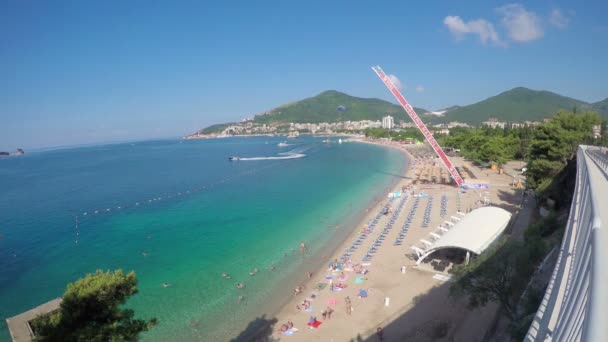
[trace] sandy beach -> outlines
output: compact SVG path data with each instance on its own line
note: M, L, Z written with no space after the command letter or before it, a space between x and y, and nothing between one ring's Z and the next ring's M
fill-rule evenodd
M471 190L459 194L456 187L445 184L420 184L419 178L423 172L437 173L441 177L441 171L433 154L426 149L408 151L403 145L389 142L371 142L399 149L410 156L411 164L391 192L401 191L407 188L408 195L393 199L385 198L367 211L363 220L359 222L351 234L320 269L311 270L312 276L306 283L302 283L303 291L292 298L278 313L271 336L259 336L258 340L303 341L322 341L379 340L376 329L381 328L384 340L394 341L411 340L421 341L441 340L450 336L465 340L474 340L482 334L495 316L496 307L491 304L480 310L469 311L464 300L455 300L448 297L448 273L434 270L427 264L416 267L410 246L420 244L420 239L428 239L429 233L435 231L437 226L460 210L465 212L480 205L480 198L487 197L493 205L499 205L508 210L516 201L515 191L510 188L511 177L488 172L469 166L468 172L492 179L493 188L483 193ZM412 219L409 228L399 245L395 245L408 216ZM292 321L294 328L286 333L280 331L282 325ZM330 263L336 259L340 262L340 269L332 270ZM319 322L314 329L308 325L312 315ZM370 260L366 258L374 242L378 242ZM464 162L461 158L452 158L456 166L462 166ZM431 210L425 225L423 221L425 209ZM373 221L376 216L377 222L371 230L367 223ZM323 311L332 311L331 316L323 315ZM391 212L385 215L384 208L388 206ZM471 322L475 322L476 329L469 326ZM351 252L349 256L343 258L347 250ZM352 310L347 307L349 297ZM331 290L336 285L344 287ZM384 229L384 238L379 238ZM363 270L366 274L356 273ZM420 197L412 195L422 193ZM459 329L466 325L468 329ZM358 296L366 293L367 297Z

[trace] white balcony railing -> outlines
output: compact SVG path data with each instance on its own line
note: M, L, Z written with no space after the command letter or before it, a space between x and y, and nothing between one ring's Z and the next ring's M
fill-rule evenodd
M605 149L589 146L580 146L577 155L577 175L575 190L565 233L556 265L542 301L524 341L608 341L608 237L606 233L608 222L608 156Z

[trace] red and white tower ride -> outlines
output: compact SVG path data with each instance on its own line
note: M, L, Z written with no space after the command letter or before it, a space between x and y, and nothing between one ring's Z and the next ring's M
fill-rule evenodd
M377 75L381 79L413 121L445 166L454 180L457 186L461 186L464 181L458 172L426 126L419 117L412 107L403 96L397 88L379 66L371 67Z

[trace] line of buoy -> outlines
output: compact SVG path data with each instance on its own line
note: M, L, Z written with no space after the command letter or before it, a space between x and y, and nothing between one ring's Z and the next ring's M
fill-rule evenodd
M221 179L210 184L197 187L163 196L157 196L144 200L137 201L130 205L122 205L108 208L85 211L75 215L76 238L74 243L78 243L79 228L78 227L78 217L87 217L109 213L118 210L125 210L136 207L139 207L148 203L151 203L168 199L177 198L197 193L205 190L209 190L213 188L217 185L223 184L241 177L247 175L253 174L281 163L273 163L255 169L243 171L231 177Z

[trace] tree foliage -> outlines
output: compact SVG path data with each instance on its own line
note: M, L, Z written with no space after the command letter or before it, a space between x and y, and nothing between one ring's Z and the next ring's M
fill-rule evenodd
M59 311L51 315L39 317L34 324L36 335L36 341L136 341L140 333L148 330L157 323L156 319L148 320L135 319L133 310L120 308L129 298L137 293L137 281L134 271L125 275L121 269L113 272L97 270L95 274L89 274L73 283L69 284L62 298L62 302Z
M601 119L596 112L589 112L578 114L574 113L560 112L546 123L535 130L532 139L529 150L529 157L527 186L538 190L542 192L550 183L552 178L556 176L567 163L571 159L575 156L579 144L589 144L594 142L593 137L593 126L601 123Z
M509 318L513 318L516 313L516 296L526 284L516 275L520 272L531 272L531 264L527 259L527 253L521 253L522 244L502 241L472 260L468 265L455 265L452 270L456 280L450 288L450 295L455 296L467 295L471 307L483 306L488 302L496 301L501 304Z
M526 127L513 129L508 127L504 128L484 128L458 128L451 131L449 136L440 138L440 142L443 146L460 149L462 155L467 158L479 163L493 163L503 164L510 160L521 158L526 154L527 144L532 127Z
M421 132L417 129L405 129L397 131L394 131L383 128L369 128L364 131L365 137L380 138L389 138L396 141L403 141L408 139L412 139L420 141L424 140L424 137Z

